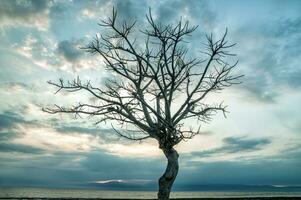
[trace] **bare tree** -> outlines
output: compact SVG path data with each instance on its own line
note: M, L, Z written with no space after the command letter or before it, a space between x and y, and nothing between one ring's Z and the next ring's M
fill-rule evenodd
M98 24L110 30L112 34L96 36L93 41L84 48L88 53L99 54L104 61L106 69L112 72L113 78L108 79L104 85L97 87L93 86L89 81L84 83L78 78L72 81L48 82L58 88L58 92L62 90L69 92L85 91L98 100L94 103L82 103L68 108L57 105L43 109L50 114L61 113L85 114L95 117L99 123L109 120L117 122L122 128L115 130L118 135L130 140L141 140L152 138L158 141L159 147L167 158L167 168L159 180L158 199L169 199L171 189L178 172L178 153L173 147L185 139L190 139L199 133L200 129L186 128L187 119L195 119L199 122L208 122L214 114L220 111L225 114L227 109L222 103L216 104L209 104L204 101L206 96L210 93L216 92L239 82L240 75L233 75L232 71L238 63L230 64L225 60L229 56L235 56L227 51L236 44L226 42L227 30L220 40L214 40L212 35L207 35L204 51L200 52L204 58L190 58L184 38L194 31L198 27L190 25L186 22L179 21L176 25L165 25L155 22L150 11L147 16L148 26L145 31L137 32L145 36L143 43L138 43L132 33L136 22L130 23L124 21L120 24L117 20L117 12L113 9L112 16Z

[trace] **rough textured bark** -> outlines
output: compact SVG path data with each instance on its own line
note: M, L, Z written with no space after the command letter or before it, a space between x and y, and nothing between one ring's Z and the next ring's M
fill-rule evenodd
M179 156L177 152L174 148L170 148L172 149L163 149L163 151L167 159L167 166L165 171L163 175L160 177L159 182L159 186L158 199L161 200L169 200L169 198L172 186L175 180L178 173L179 168L178 159Z

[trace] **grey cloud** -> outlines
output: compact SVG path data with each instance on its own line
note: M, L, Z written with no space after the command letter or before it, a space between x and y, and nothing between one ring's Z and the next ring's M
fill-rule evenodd
M124 158L104 153L105 152L91 152L87 153L57 153L51 156L34 157L29 160L22 158L16 160L15 158L0 158L1 171L0 172L0 185L11 185L32 186L37 185L44 186L48 186L53 184L57 187L99 187L126 188L133 187L139 189L142 184L136 184L130 181L129 184L123 185L117 184L100 185L102 184L95 184L95 181L112 179L133 180L154 180L152 188L155 189L157 179L164 170L165 161L156 159L134 159ZM33 176L30 174L36 174L40 176ZM145 184L144 188L150 185ZM25 169L27 173L23 173Z
M94 67L98 64L87 64L88 61L93 61L93 59L90 55L86 54L84 50L79 49L87 44L84 38L79 39L75 39L65 40L56 43L53 39L45 38L41 35L28 34L21 43L14 44L13 48L16 48L18 53L23 56L29 59L34 64L42 68L47 69L54 69L58 71L65 70L70 72L70 68L75 72L77 69Z
M0 131L0 141L6 141L14 138L19 135L19 134L13 131L1 131L1 128Z
M273 88L273 85L270 84L268 80L271 78L270 75L268 75L263 72L258 72L260 73L254 73L258 75L257 76L256 81L254 78L254 74L248 74L250 73L245 74L245 76L243 80L243 85L239 86L238 87L250 93L251 98L248 96L249 99L257 101L264 103L275 103L278 96L278 91Z
M27 145L13 143L12 140L19 137L23 134L19 132L16 127L19 124L36 124L36 122L34 121L29 121L25 120L22 116L10 111L7 111L0 114L0 152L17 153L38 154L45 152L42 149L34 147Z
M8 89L12 89L13 90L15 88L21 88L26 90L30 88L27 84L20 82L15 82L11 81L9 82L5 82L4 84Z
M263 157L255 157L252 159L244 160L244 159L233 161L215 161L211 162L193 161L187 161L186 166L190 167L189 169L179 173L178 179L181 179L181 183L197 183L194 187L199 187L199 184L228 184L261 185L300 185L301 175L299 171L301 163L301 145L296 143L296 145L276 155ZM266 142L258 141L250 146ZM234 143L231 140L230 143Z
M75 126L71 124L65 123L63 124L55 118L51 118L45 121L40 121L35 119L33 120L28 120L24 117L31 114L27 110L28 105L24 105L16 111L16 107L14 112L10 110L0 113L0 139L3 141L8 141L15 138L20 136L22 133L18 129L17 125L29 125L32 127L48 127L49 125L58 132L64 134L73 134L71 133L88 134L96 137L95 139L99 138L103 141L109 141L116 142L119 137L113 129L97 127Z
M57 55L55 43L51 38L46 35L38 34L34 32L33 33L29 33L23 36L21 42L18 42L11 45L11 48L14 49L15 53L17 53L23 57L18 58L22 61L22 62L27 61L30 69L34 71L36 75L36 73L45 73L45 69L44 71L43 68L46 69L52 68L56 69L60 67L61 61L58 55ZM36 66L40 66L42 68L40 69L36 68ZM31 77L29 78L33 78L35 77Z
M107 15L111 15L112 10L113 6L118 11L118 15L120 19L125 20L132 20L139 19L140 21L139 17L144 17L148 8L147 1L143 0L139 1L131 0L125 0L121 1L117 0L100 0L96 1L75 1L74 3L79 5L81 9L88 9L91 13L95 14L94 18L105 18L109 16ZM102 8L106 8L107 9L102 9Z
M166 23L169 23L177 21L184 15L188 16L188 20L193 23L197 23L194 25L199 25L200 29L211 32L214 26L215 26L216 18L216 13L210 8L209 3L208 1L203 0L199 1L197 0L191 0L185 1L177 0L172 2L172 6L170 6L171 2L169 1L165 1L157 7L156 6L155 9L157 8L158 20L158 21Z
M205 163L206 162L194 162L187 164L195 167L189 171L184 171L180 172L178 179L183 183L195 183L200 184L204 183L227 184L244 184L249 185L256 184L265 185L263 184L272 185L278 185L276 184L285 185L299 185L301 178L299 171L299 167L301 163L299 158L295 158L291 160L286 160L283 154L281 158L276 160L272 159L258 159L251 162L243 161L221 161Z
M13 127L18 123L22 123L27 122L19 115L17 115L17 114L10 111L7 111L0 114L0 130L5 129L9 129Z
M284 37L291 36L293 34L299 34L301 30L301 18L296 18L298 19L283 19L279 20L278 24L278 28L275 32L275 35L279 37Z
M28 115L26 110L26 106L24 106L22 111L24 115L18 114L14 112L10 111L5 111L7 112L0 113L0 140L6 143L1 144L0 151L5 151L5 148L7 148L7 152L14 152L32 153L36 150L37 153L42 153L35 148L28 146L28 150L26 151L27 146L21 145L19 146L14 144L12 140L22 136L23 134L21 130L18 125L24 126L37 127L49 127L49 126L57 132L61 134L78 134L91 135L95 142L102 143L117 143L115 142L121 143L120 138L113 129L97 127L81 126L75 126L71 124L66 123L62 123L52 118L48 120L43 121L33 120L28 120L24 117ZM47 144L46 140L44 145L48 145Z
M87 3L89 1L56 1L52 6L50 10L50 14L51 18L60 19L66 18L68 13L68 9L73 8L74 8L74 3L80 3L85 2Z
M84 51L80 49L78 43L74 41L70 41L64 40L66 41L61 41L58 45L58 52L67 60L71 62L75 62L83 56Z
M60 126L56 128L57 131L67 133L73 132L84 133L97 134L99 131L99 129L95 128L78 127L76 127L78 126Z
M18 153L35 154L40 154L46 152L43 149L37 148L27 145L17 144L11 143L5 142L7 143L1 142L0 143L0 152L7 152L11 153L14 152Z
M43 186L50 186L54 184L57 187L84 187L105 188L118 189L116 188L136 189L143 188L147 190L157 188L156 182L164 170L166 162L164 159L132 159L119 157L101 152L91 152L89 153L74 154L58 153L52 156L40 157L36 157L29 160L23 159L13 160L14 158L7 159L1 158L0 185L21 186L32 186L36 185ZM182 163L184 155L180 156L180 165L181 169L174 186L174 190L181 190L189 188L192 190L201 190L206 184L249 185L263 184L270 185L278 184L282 185L286 185L300 184L301 176L300 178L299 167L301 163L300 156L289 156L285 153L266 159L258 158L251 161L242 160L238 161L197 162L188 161L183 167ZM144 180L151 180L151 182L140 187L136 184L127 183L102 185L94 182L101 180L109 180L114 179L131 180L135 179ZM38 175L32 178L33 173ZM230 140L229 143L237 143ZM23 173L25 169L27 173Z
M161 159L154 159L146 158L148 159L138 158L124 158L100 152L92 152L87 155L85 160L83 161L82 166L86 168L89 171L102 173L106 178L111 179L130 179L128 178L135 179L139 178L146 179L153 179L154 173L158 173L158 176L162 172L165 166L165 160Z
M81 171L77 165L73 160L80 156L79 155L69 154L65 154L61 153L54 155L47 155L31 157L30 159L14 157L4 158L6 157L0 158L0 165L2 170L0 172L0 185L21 186L45 186L49 187L53 186L58 187L63 187L67 185L74 186L73 183L79 180L85 181L86 174ZM35 174L35 176L31 175Z
M223 146L216 148L199 152L194 152L190 153L194 156L207 157L213 156L217 154L222 154L243 152L250 151L254 151L262 149L264 146L270 144L271 142L270 140L265 138L257 139L250 139L243 137L228 137L223 139Z
M119 137L115 131L113 130L115 129L108 128L104 128L98 127L94 128L88 127L70 126L64 125L56 125L55 129L59 132L69 134L67 133L72 133L77 132L75 133L89 134L94 136L98 136L103 140L108 142L111 141L117 141L115 140L120 138Z
M140 20L144 17L148 8L146 1L138 1L130 0L118 1L119 0L115 1L116 8L119 14L121 20L134 20L138 18L138 17L141 18L137 20Z
M281 152L284 154L285 154L285 158L288 160L300 159L301 162L301 144L297 143L299 142L294 142L296 143L289 144L286 149Z
M99 29L97 25L99 18L107 16L107 13L110 13L110 9L107 9L107 5L112 1L107 0L97 1L83 1L55 1L51 7L49 15L51 19L51 29L60 40L68 40L71 38L80 38L86 35L94 36Z
M224 151L228 153L233 153L242 151L259 150L264 146L271 143L270 139L262 138L264 139L249 139L241 137L228 137L223 140L225 144L225 145L222 151Z
M24 116L17 113L13 111L9 110L1 113L0 114L0 131L2 131L7 129L11 131L13 131L11 130L17 126L15 125L22 124L30 125L34 125L38 126L39 124L40 123L36 120L26 120ZM22 110L23 109L20 113L24 112L27 106L25 105L21 106ZM18 107L17 109L19 109Z
M238 30L234 37L237 37L238 44L240 45L239 56L241 60L241 65L247 68L242 69L246 75L243 83L240 87L248 91L259 101L271 103L277 101L277 97L281 95L281 91L278 89L282 87L300 88L301 84L301 69L299 61L301 48L300 46L301 38L300 31L301 18L294 19L285 19L275 20L268 25L264 24L254 27L254 31L250 31L249 27L245 27ZM254 41L255 47L251 49L247 46L243 46L247 37L247 41ZM242 49L248 49L246 51Z
M0 14L1 12L0 16L19 17L26 17L35 13L37 13L45 11L48 7L49 2L47 1L43 1L27 0L23 1L13 0L2 0L0 3Z
M7 93L14 94L25 93L32 93L37 92L37 88L36 85L33 84L16 81L10 81L6 82L3 82L2 86L0 86L1 89ZM22 112L24 108L25 110L27 106L23 105L18 105L23 109L16 112Z
M35 28L45 29L47 27L42 27L44 26L48 26L48 16L47 11L50 7L51 5L50 1L46 1L42 0L41 1L29 0L20 1L16 0L4 0L0 2L0 24L8 26L14 26L18 25L23 26L32 26L30 27L39 26ZM39 20L35 19L39 17Z

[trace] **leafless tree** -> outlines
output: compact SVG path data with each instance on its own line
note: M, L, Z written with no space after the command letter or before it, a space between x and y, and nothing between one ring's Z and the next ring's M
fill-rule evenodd
M152 138L158 141L159 147L167 158L167 168L159 180L158 199L169 199L171 189L178 172L178 153L173 147L185 139L190 139L199 133L199 128L185 128L187 119L195 119L199 122L208 122L214 114L220 111L225 114L227 109L222 103L216 104L209 104L204 101L206 96L210 93L216 92L239 82L240 75L233 75L232 71L238 63L230 64L225 59L230 56L236 56L227 51L236 44L228 44L226 38L227 30L219 40L214 40L213 35L207 35L204 50L200 53L203 58L193 58L189 56L186 42L184 38L192 33L197 27L191 26L186 22L179 21L176 25L164 25L155 21L150 11L146 17L148 25L145 31L137 32L145 36L143 43L137 41L133 33L135 22L131 23L124 21L120 23L117 20L117 12L113 9L112 16L98 24L112 31L109 35L96 36L93 41L84 48L88 53L97 54L104 60L106 70L112 71L112 78L108 79L104 85L97 87L88 82L83 82L78 78L72 81L65 81L61 79L57 82L49 82L49 84L56 86L59 91L75 92L83 90L98 100L94 103L81 103L69 108L56 105L43 109L50 114L61 113L85 114L95 117L99 123L109 120L121 126L116 132L120 136L130 140L141 140Z

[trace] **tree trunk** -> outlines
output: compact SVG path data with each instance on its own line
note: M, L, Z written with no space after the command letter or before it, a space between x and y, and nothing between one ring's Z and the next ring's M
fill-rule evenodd
M163 175L160 177L159 182L159 186L158 199L161 200L169 200L169 197L172 186L176 178L178 171L179 167L178 162L178 158L179 156L176 150L172 148L170 149L162 149L168 161L166 169Z

